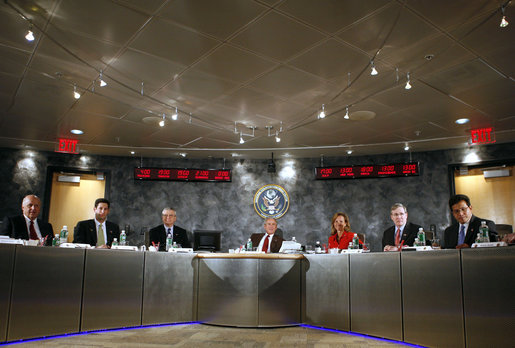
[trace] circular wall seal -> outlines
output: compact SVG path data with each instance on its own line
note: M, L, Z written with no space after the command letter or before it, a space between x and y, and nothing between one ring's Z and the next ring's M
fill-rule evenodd
M285 189L278 185L266 185L262 187L255 193L254 198L254 206L255 210L261 217L266 218L272 218L277 219L283 216L287 211L289 207L289 198L288 194Z

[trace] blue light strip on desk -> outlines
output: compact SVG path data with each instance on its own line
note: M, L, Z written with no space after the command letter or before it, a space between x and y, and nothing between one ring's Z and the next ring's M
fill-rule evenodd
M32 338L18 340L5 342L0 343L0 346L4 346L25 343L55 339L65 337L70 337L89 334L94 333L109 332L129 330L144 329L158 327L160 327L186 325L202 324L202 322L182 322L180 323L156 324L143 326L125 327L121 328L105 329L96 330L65 334Z
M398 341L389 339L381 338L353 332L339 330L321 327L303 324L302 324L298 326L302 327L312 329L328 331L332 332L361 337L368 339L370 339L387 342L392 343L394 343L411 347L425 347L423 346L407 343L402 341Z

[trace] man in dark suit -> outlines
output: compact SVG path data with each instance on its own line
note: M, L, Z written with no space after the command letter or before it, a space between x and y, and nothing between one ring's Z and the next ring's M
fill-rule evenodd
M451 197L449 201L449 206L452 213L457 222L448 227L444 232L444 248L454 248L458 249L465 248L469 248L474 243L482 221L485 221L489 229L489 233L490 241L495 241L497 234L495 224L493 221L477 217L472 214L472 208L469 197L463 194L459 194Z
M401 244L404 245L413 245L418 231L421 226L413 223L407 223L408 215L407 209L402 203L395 203L391 208L391 218L395 225L384 231L382 241L383 251L398 251Z
M23 214L17 216L5 218L2 225L3 226L2 235L6 235L12 238L28 240L30 239L37 240L45 239L44 243L48 246L52 245L52 241L54 234L52 225L37 218L39 216L41 204L40 199L35 195L31 194L24 197L21 207Z
M89 244L98 248L110 248L114 238L119 239L120 233L119 226L113 222L107 221L107 215L109 214L110 204L109 200L102 198L97 198L93 210L96 218L78 222L74 230L74 243Z
M149 231L149 235L150 245L154 244L156 247L159 243L159 251L166 251L166 242L167 234L171 232L172 238L172 243L175 242L183 248L191 248L190 242L188 238L186 230L174 225L177 219L176 212L175 210L169 207L165 207L162 211L162 215L161 216L163 223L153 228Z
M251 241L253 246L257 246L257 251L264 251L267 253L277 253L280 249L284 240L284 239L275 234L277 227L277 221L272 218L267 218L264 223L265 233L255 233L250 236Z

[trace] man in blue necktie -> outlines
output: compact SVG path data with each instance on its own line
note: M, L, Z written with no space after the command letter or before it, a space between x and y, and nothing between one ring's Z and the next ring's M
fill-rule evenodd
M468 196L462 194L458 194L451 197L449 201L449 207L456 221L456 222L447 228L444 233L444 248L455 248L459 249L464 248L469 248L474 243L482 221L485 221L489 229L490 241L494 241L497 234L495 224L493 221L477 217L472 214L472 207Z

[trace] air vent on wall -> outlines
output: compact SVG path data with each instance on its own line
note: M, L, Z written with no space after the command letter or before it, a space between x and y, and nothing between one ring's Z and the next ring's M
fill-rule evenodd
M60 175L59 175L57 179L58 182L78 183L80 183L80 176L79 176Z
M487 170L483 171L484 178L490 178L505 177L509 177L510 175L510 170L508 169L499 169L495 170Z

